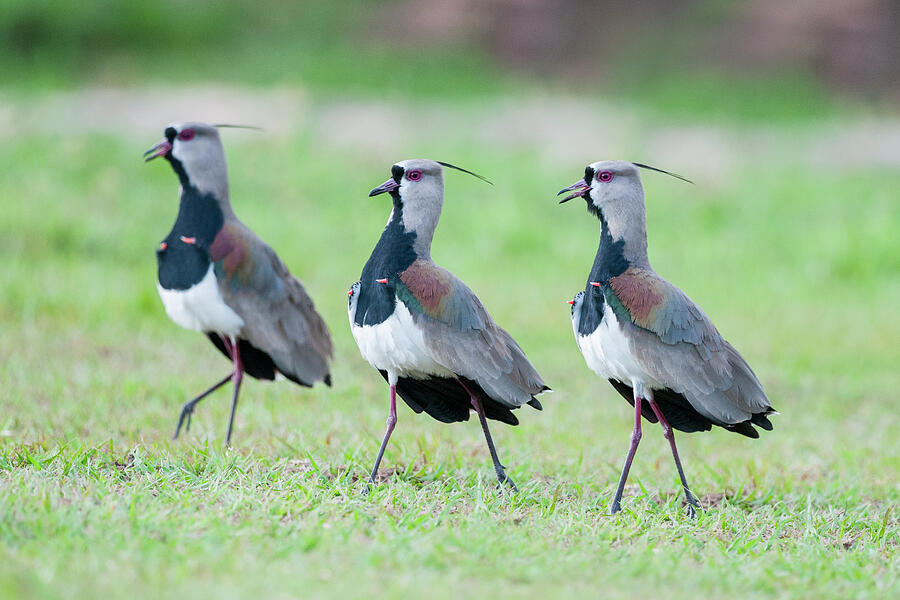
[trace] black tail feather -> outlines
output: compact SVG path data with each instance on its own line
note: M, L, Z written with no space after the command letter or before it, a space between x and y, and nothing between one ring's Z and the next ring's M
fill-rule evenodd
M676 393L669 389L654 390L654 399L668 422L674 429L688 433L711 430L712 423L693 409L682 395ZM631 386L611 378L610 382L613 386L630 404L634 406L633 392ZM641 405L642 416L651 423L657 423L658 420L648 402Z
M276 372L274 363L267 353L257 348L245 340L239 339L238 344L240 355L244 368L245 373L255 378L265 380L274 380ZM231 360L231 357L221 337L215 333L207 333L207 336L210 340L220 351L224 355ZM302 385L306 385L298 381Z
M397 384L397 393L415 413L425 412L433 418L441 422L448 423L467 421L470 415L471 403L468 393L455 378L433 376L426 379L399 378ZM518 425L518 420L510 409L489 397L476 382L463 378L465 385L482 400L486 418L512 425ZM387 371L378 370L387 382Z
M238 339L239 350L245 373L257 379L270 381L275 379L276 373L280 373L289 380L303 387L312 387L312 383L303 381L292 374L278 369L270 356L244 339ZM207 333L207 337L227 358L231 359L223 340L217 333ZM331 384L330 374L325 377L325 382L329 387Z
M755 439L759 438L759 433L752 425L750 421L745 421L732 425L725 426L725 428L736 433L738 433L747 437Z
M683 395L667 388L660 390L653 390L654 399L660 408L666 419L674 429L688 433L703 431L709 431L713 425L720 426L728 430L752 438L759 438L759 433L752 425L756 425L769 432L774 428L767 416L773 413L771 409L767 412L754 414L749 420L735 424L727 424L714 422L696 411ZM611 385L634 407L634 403L632 387L618 380L610 379ZM642 416L650 422L656 423L657 419L648 403L644 403L641 408Z
M757 413L752 416L750 421L754 424L760 427L765 430L769 431L773 431L773 426L770 420L767 418L769 414L772 414L772 412L768 412L766 413Z

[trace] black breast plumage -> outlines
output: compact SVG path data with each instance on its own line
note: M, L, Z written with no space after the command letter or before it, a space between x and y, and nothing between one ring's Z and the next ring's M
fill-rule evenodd
M186 290L202 280L208 271L210 263L209 248L224 223L224 216L216 198L210 194L203 194L192 186L183 186L178 216L172 229L157 249L158 281L165 290Z
M624 254L624 240L613 240L603 216L602 211L595 209L597 215L601 222L601 238L592 268L585 289L584 300L581 307L581 315L578 332L582 335L589 335L595 331L602 321L605 304L604 290L609 284L610 279L623 273L629 268L629 263ZM591 282L598 282L600 286L594 286Z
M360 286L354 323L359 326L368 325L376 325L383 322L394 313L396 306L396 297L392 280L393 276L406 270L417 258L413 246L416 236L414 232L406 231L402 223L402 204L398 197L392 194L394 202L393 215L363 269L360 279ZM389 278L388 284L378 284L376 279Z

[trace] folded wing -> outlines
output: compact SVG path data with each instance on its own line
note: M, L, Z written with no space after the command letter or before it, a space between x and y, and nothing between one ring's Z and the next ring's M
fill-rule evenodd
M329 365L333 352L329 330L299 280L292 276L285 265L271 248L240 222L229 222L219 232L210 248L210 255L224 300L245 322L241 336L256 348L269 355L277 369L288 378L308 387L320 379L330 385Z
M765 417L773 411L759 381L744 359L720 334L703 311L680 290L649 269L631 268L611 280L605 298L621 323L627 325L632 353L651 377L676 393L684 396L696 411L716 424L737 429L749 427L750 422L769 430L772 426Z
M490 398L509 408L515 408L527 403L540 407L534 396L548 389L543 380L514 339L494 322L481 302L469 288L451 273L429 261L417 260L401 274L396 291L399 299L407 306L424 335L425 342L434 360L463 378L476 382Z

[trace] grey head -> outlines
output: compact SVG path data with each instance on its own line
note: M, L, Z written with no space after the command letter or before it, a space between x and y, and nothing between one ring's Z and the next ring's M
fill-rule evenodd
M405 231L416 233L414 249L419 258L430 258L430 249L434 233L438 223L443 205L444 189L443 166L436 161L424 159L409 159L394 164L391 169L392 178L369 192L370 198L386 192L391 194L394 204L389 223L398 212Z
M392 178L369 192L370 197L390 192L394 206L388 223L392 222L398 213L404 230L416 233L414 249L419 258L430 258L430 248L442 209L444 194L443 168L448 167L469 174L490 184L491 182L475 173L448 163L426 159L410 159L393 164L391 171Z
M224 150L217 126L199 122L176 122L168 125L165 129L163 140L145 153L146 162L162 156L169 161L179 178L182 188L192 187L205 194L212 194L221 202L228 203L228 186L227 167Z
M683 177L646 165L624 161L609 160L595 162L586 167L583 179L560 191L558 195L569 193L560 203L579 197L584 198L587 204L588 211L600 220L604 229L613 241L624 240L623 254L630 264L637 266L648 266L647 253L646 217L643 187L638 167L661 172L686 181Z

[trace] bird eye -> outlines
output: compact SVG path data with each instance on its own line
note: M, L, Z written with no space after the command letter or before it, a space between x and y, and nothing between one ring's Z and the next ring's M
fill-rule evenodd
M408 172L407 172L406 176L408 180L413 181L419 181L422 177L422 170L413 170Z
M178 135L179 140L184 141L189 141L194 138L195 134L193 129L188 128L181 131Z
M601 182L610 182L613 178L613 173L610 171L601 171L596 176L597 180Z

